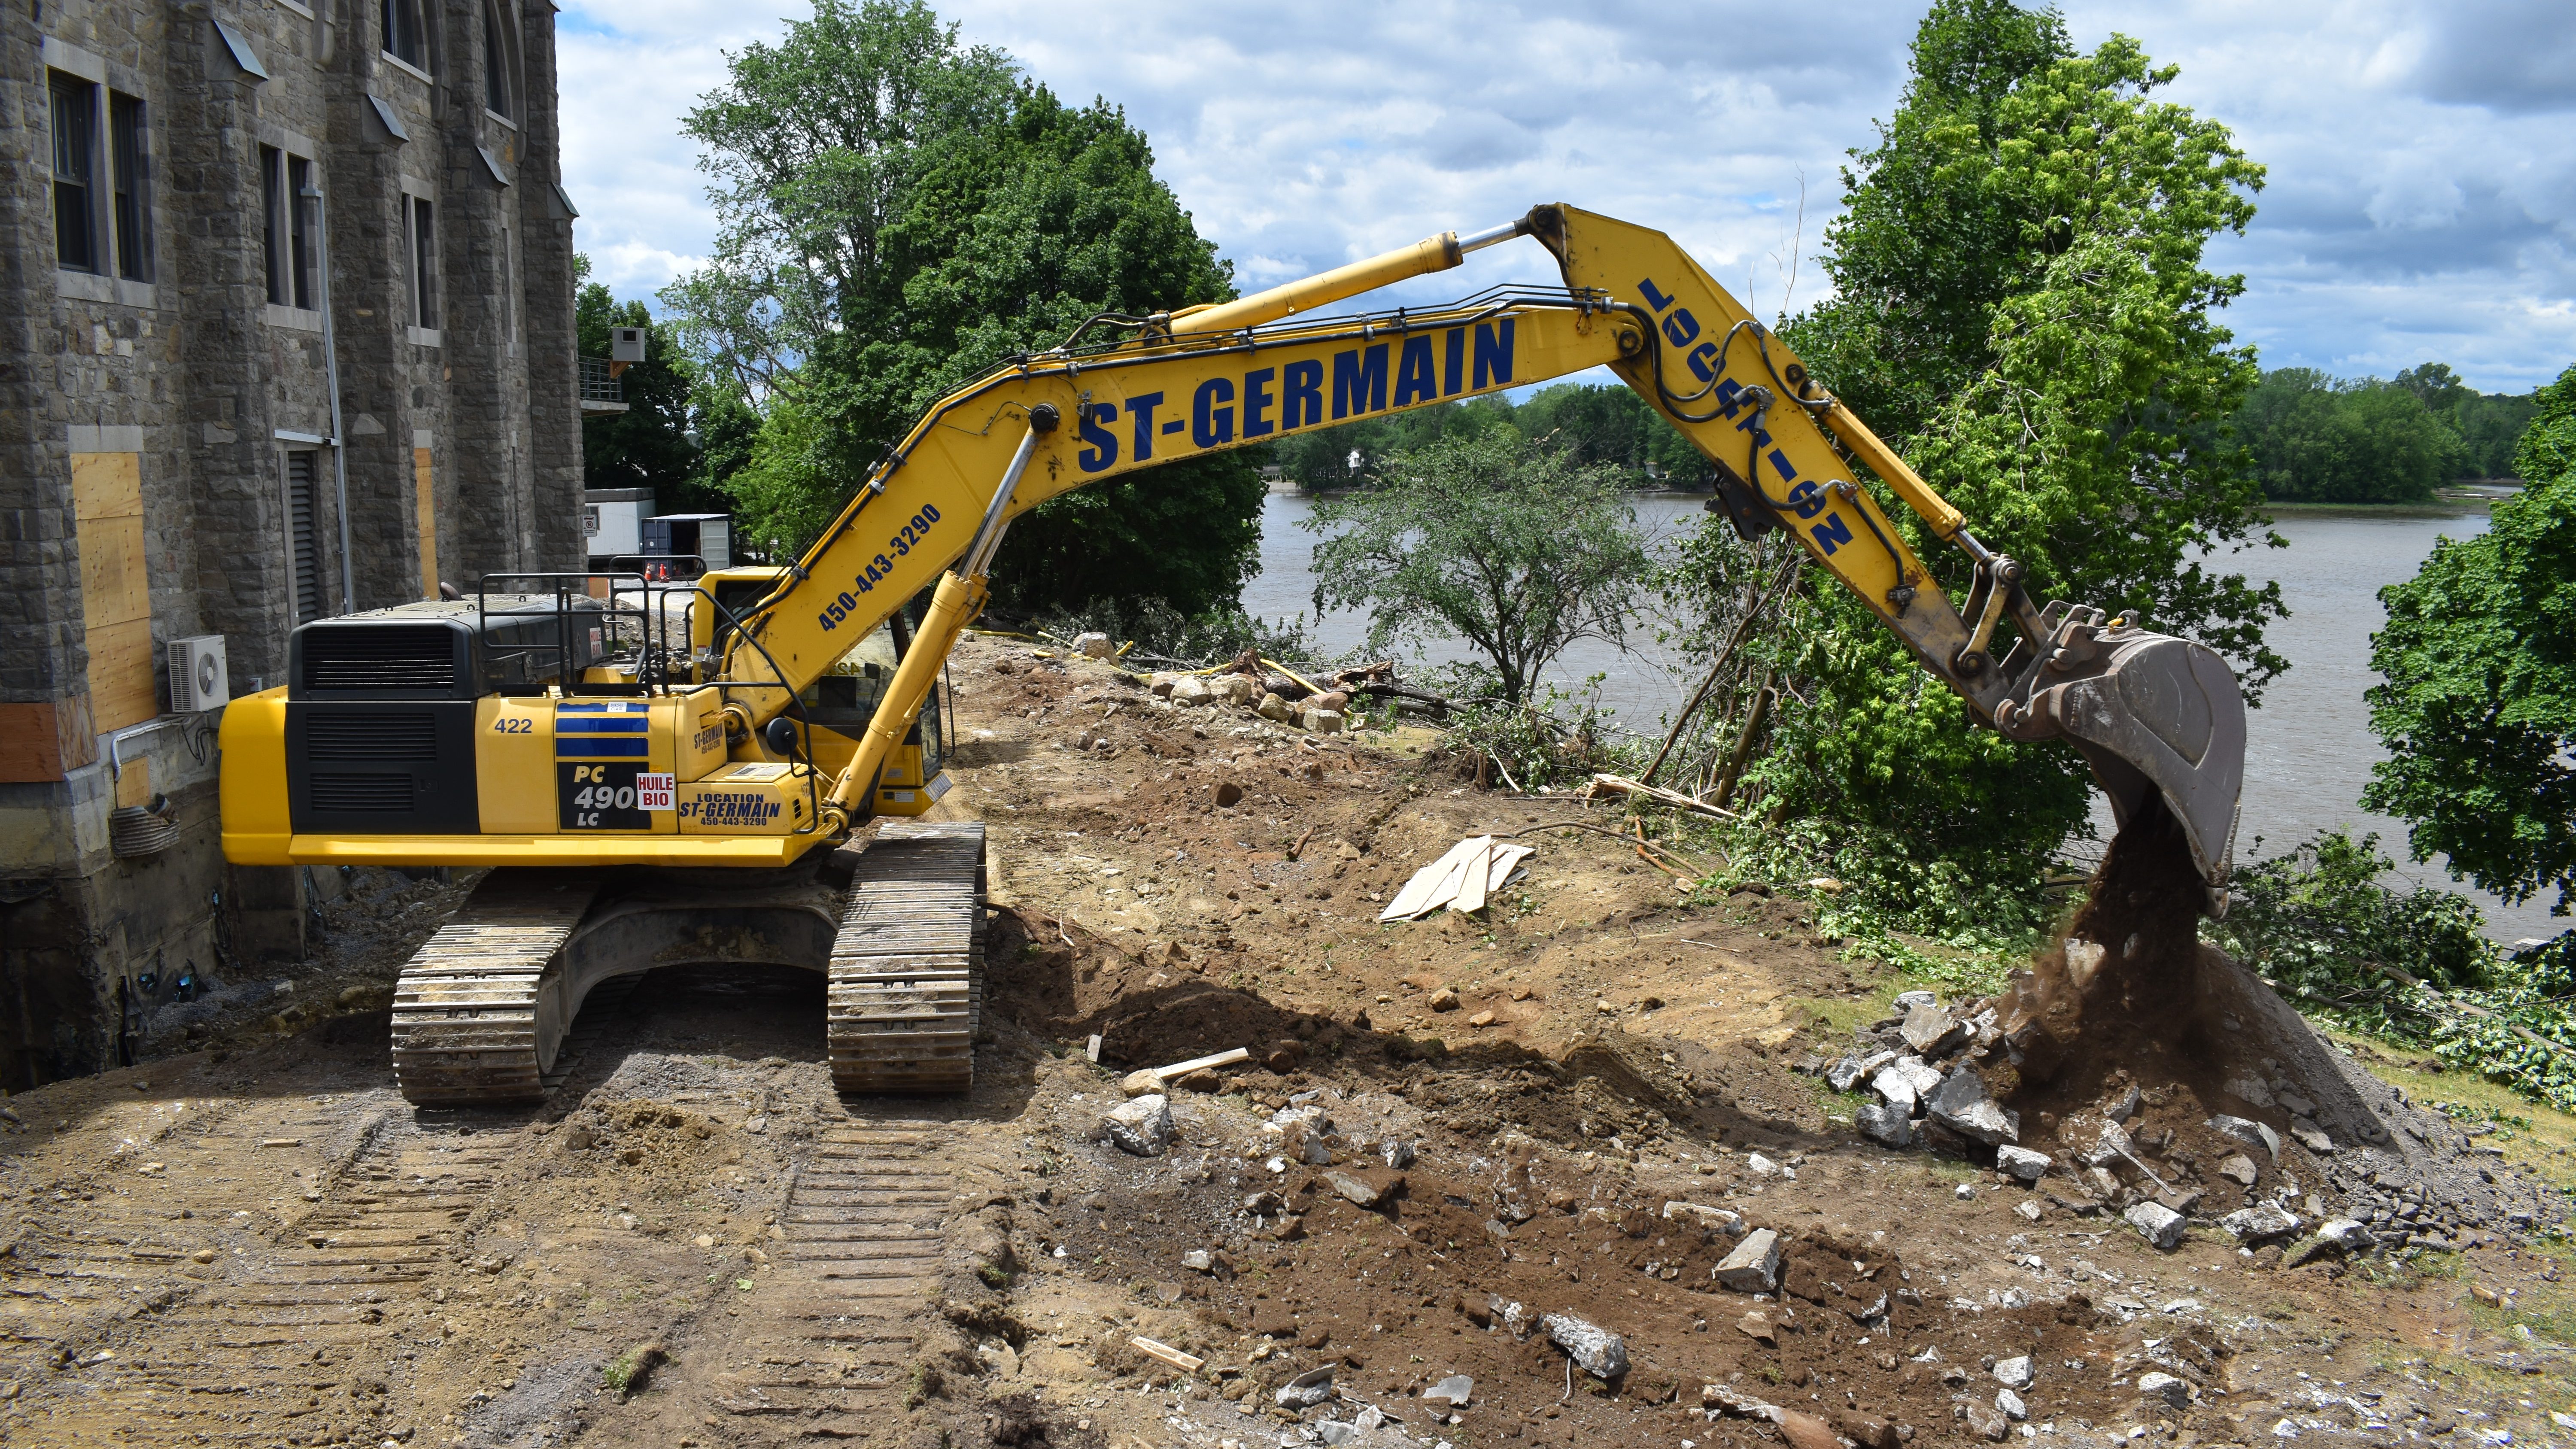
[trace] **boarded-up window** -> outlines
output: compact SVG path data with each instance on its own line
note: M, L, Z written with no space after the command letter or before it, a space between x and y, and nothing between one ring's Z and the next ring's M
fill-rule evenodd
M140 493L140 454L128 452L72 454L72 475L89 688L94 728L102 733L154 718L158 714L143 511Z
M300 624L323 616L324 609L317 528L318 452L314 450L294 450L287 453L287 511L295 606L294 622Z
M413 451L416 511L419 543L419 560L425 599L440 598L433 478L432 452L430 448L416 446Z

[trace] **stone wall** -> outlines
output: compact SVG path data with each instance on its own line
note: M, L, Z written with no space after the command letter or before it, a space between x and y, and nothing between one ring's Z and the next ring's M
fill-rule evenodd
M552 8L541 0L498 0L511 79L507 118L486 107L483 0L419 0L431 30L427 73L384 54L378 0L196 0L160 6L50 0L0 11L0 614L0 1090L114 1063L122 1002L133 1002L142 1027L183 974L219 988L300 955L307 873L227 869L220 858L212 716L171 719L162 646L186 635L223 635L235 695L283 684L286 635L298 620L286 477L290 452L314 453L315 579L326 614L421 598L439 577L467 590L486 571L578 567L581 467L572 324L571 218L558 186ZM124 277L113 242L101 275L57 266L49 71L101 86L99 161L107 162L106 94L140 98L146 115L149 275ZM270 301L262 147L313 162L321 260L301 307ZM114 548L138 536L140 559L108 558L109 533L74 495L74 457L124 453L140 479L140 524L115 519ZM107 602L84 589L148 578L149 646L90 647ZM440 326L415 327L407 199L433 205ZM145 857L115 855L109 813L157 798L176 827L174 843ZM416 461L429 459L428 537Z

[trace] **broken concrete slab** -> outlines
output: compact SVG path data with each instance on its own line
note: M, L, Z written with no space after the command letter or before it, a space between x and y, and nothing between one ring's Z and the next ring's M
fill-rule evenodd
M1139 1156L1159 1156L1168 1150L1178 1132L1166 1098L1158 1093L1134 1098L1104 1115L1103 1124L1111 1141L1123 1150Z
M1720 1285L1733 1291L1754 1293L1775 1291L1778 1285L1782 1254L1777 1233L1769 1228L1749 1233L1715 1269L1715 1278Z
M1826 1081L1837 1092L1849 1092L1895 1060L1898 1054L1891 1050L1884 1050L1864 1056L1846 1056L1827 1069Z
M1914 1142L1915 1132L1908 1105L1885 1103L1871 1103L1858 1108L1855 1113L1856 1125L1863 1134L1885 1146L1899 1149L1911 1146Z
M2264 1123L2226 1114L2218 1114L2207 1120L2207 1127L2252 1146L2261 1146L2274 1161L2278 1158L2280 1139L2277 1131Z
M2048 1173L2053 1164L2051 1159L2044 1153L2012 1145L2002 1145L1997 1150L1997 1170L2026 1184L2036 1182Z
M2187 1229L2187 1220L2181 1214L2152 1201L2133 1204L2122 1217L2155 1247L2161 1250L2171 1250L2180 1244Z
M1936 1056L1966 1043L1972 1031L1970 1026L1936 1004L1924 1004L1911 1009L1899 1029L1900 1037L1917 1053L1926 1057Z
M2160 1401L2175 1409L2187 1408L2192 1398L2191 1387L2187 1381L2174 1375L2158 1372L2149 1372L2138 1376L2136 1387L2141 1396Z
M1961 1134L1989 1145L2018 1141L2018 1114L1993 1102L1980 1075L1964 1064L1953 1070L1925 1101L1927 1116Z
M1922 1098L1937 1088L1942 1079L1941 1071L1915 1056L1899 1056L1871 1078L1870 1086L1883 1100L1911 1115Z
M1403 1176L1361 1172L1332 1167L1321 1174L1321 1180L1343 1198L1362 1208L1376 1209L1405 1182Z
M1541 1328L1585 1372L1605 1381L1617 1380L1628 1371L1629 1362L1623 1339L1618 1335L1575 1315L1556 1313L1541 1318Z
M2302 1227L2301 1219L2274 1203L2257 1204L2219 1218L2219 1226L2241 1243L2253 1243L2293 1235Z
M1661 1216L1669 1221L1682 1222L1731 1237L1741 1237L1748 1228L1741 1214L1726 1209L1680 1201L1668 1201L1663 1205Z
M1303 1409L1323 1403L1334 1397L1333 1369L1330 1365L1296 1376L1276 1392L1274 1399L1280 1406L1291 1409Z

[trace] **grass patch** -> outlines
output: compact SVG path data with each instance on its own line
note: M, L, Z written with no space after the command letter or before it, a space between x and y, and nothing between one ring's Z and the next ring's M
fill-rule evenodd
M668 1360L667 1350L658 1342L648 1342L633 1347L609 1362L602 1370L603 1387L623 1399L630 1398L644 1390L653 1371Z

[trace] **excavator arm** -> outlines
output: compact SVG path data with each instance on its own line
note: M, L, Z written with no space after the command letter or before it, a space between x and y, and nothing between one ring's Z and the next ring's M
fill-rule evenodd
M1567 207L1540 206L1518 222L1467 237L1443 236L1232 303L1114 323L1124 337L1021 359L943 398L875 473L750 622L763 651L737 646L722 672L729 679L801 686L901 604L936 582L934 601L863 739L824 803L827 827L854 819L888 751L904 737L956 639L986 600L984 571L1009 521L1050 498L1097 480L1310 430L1609 366L1716 465L1726 506L1743 532L1785 529L1988 725L2018 740L2065 737L2087 756L2122 820L2159 795L2183 827L2217 906L2231 848L2243 755L2243 709L2232 671L2209 649L2074 605L2037 606L2017 562L1982 546L1962 516L1808 374L1802 361L1665 234ZM1316 309L1392 282L1456 266L1469 250L1533 236L1558 260L1563 289L1501 289L1449 307L1315 318ZM1972 564L1964 608L1954 604L1890 518L1855 462ZM785 707L786 689L747 690L733 706L753 726ZM2019 642L1999 661L1993 645L2007 623Z

